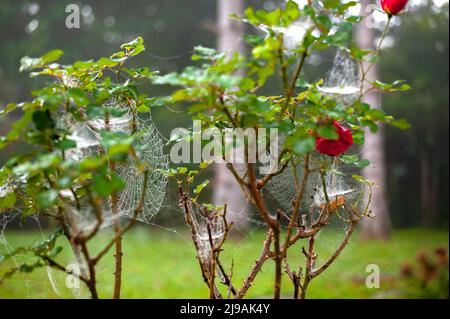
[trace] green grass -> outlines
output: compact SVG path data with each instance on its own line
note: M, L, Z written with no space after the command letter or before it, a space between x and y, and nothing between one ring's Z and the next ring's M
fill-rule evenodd
M377 241L361 242L355 234L352 241L335 263L311 283L308 292L310 298L386 298L398 296L399 288L395 279L403 262L415 260L417 252L423 250L431 251L440 246L448 247L448 232L417 230L396 230L389 242ZM189 234L164 231L154 228L140 227L127 234L124 239L124 265L122 298L207 298L208 291L201 277ZM29 274L17 274L0 285L0 298L74 298L73 293L65 287L66 275L54 269L53 273L60 295L56 295L52 288L45 269L39 269ZM234 259L234 271L233 280L236 286L240 286L260 252L265 233L254 231L242 240L231 240L225 247L221 258L228 269ZM274 262L268 261L249 292L247 297L264 298L272 296ZM107 298L111 297L113 285L113 251L98 265L98 284L100 297ZM318 263L328 256L339 240L337 231L322 235L316 241L319 256ZM381 271L381 289L370 289L365 287L366 269L367 264L377 264ZM7 238L13 247L30 243L37 237L37 233L23 232L9 232ZM290 250L289 260L292 268L297 269L298 265L303 259L300 252L301 245L298 244ZM56 243L65 248L58 259L62 263L68 263L73 259L63 238ZM292 294L292 289L287 277L283 276L283 295L289 298ZM107 233L92 245L98 247L108 239ZM0 275L7 270L4 262L0 267ZM82 295L88 297L87 291L83 290Z

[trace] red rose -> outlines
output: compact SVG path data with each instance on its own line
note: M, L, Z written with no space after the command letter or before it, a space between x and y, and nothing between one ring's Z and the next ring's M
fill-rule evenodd
M381 6L384 11L388 14L391 15L395 15L399 13L405 6L407 4L408 0L381 0Z
M316 139L316 150L321 153L331 156L339 156L343 153L348 150L351 145L353 145L353 137L350 129L345 128L341 126L339 122L333 120L333 124L338 134L339 138L336 140L331 140L320 137Z

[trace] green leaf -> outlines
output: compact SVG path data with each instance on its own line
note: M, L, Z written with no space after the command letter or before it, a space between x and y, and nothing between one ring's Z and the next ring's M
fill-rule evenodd
M15 110L16 108L17 110L17 104L13 103L8 103L5 108L4 107L1 111L0 109L0 115L5 115Z
M41 58L32 58L28 56L25 56L21 58L20 63L20 67L19 71L21 72L31 70L39 67L42 66L42 62Z
M53 129L56 125L56 124L52 117L49 110L42 111L40 110L35 110L37 111L33 112L32 118L33 122L34 123L37 130L42 131L46 130L47 129Z
M314 150L315 148L315 138L311 136L306 138L298 139L296 140L293 145L293 149L294 153L298 155L302 155L310 152Z
M75 141L65 138L56 143L56 147L61 150L67 150L73 148L74 148L77 146Z
M23 57L20 62L21 66L20 67L20 72L32 70L37 68L41 68L50 63L58 59L63 55L63 51L59 50L54 50L47 53L41 57L35 58L33 58L26 56Z
M207 168L208 166L212 164L212 161L202 161L199 165L200 168L203 169Z
M353 176L352 174L352 178L357 181L367 185L369 186L373 186L376 185L372 182L366 179L359 175L354 174Z
M411 126L411 124L405 119L402 119L398 120L393 120L388 123L402 130L406 130L410 128Z
M142 104L138 107L136 108L137 112L142 113L146 113L150 112L150 107L148 105Z
M41 57L42 61L44 64L48 64L57 60L65 53L61 50L55 49L57 50L54 50L50 51Z
M108 148L108 154L110 157L114 157L118 155L123 155L128 153L131 149L131 145L128 143L117 143Z
M202 46L196 46L194 49L194 53L191 58L193 61L206 60L215 60L221 56L223 56L221 54L217 54L217 52L215 49Z
M201 183L202 184L197 185L195 189L194 188L194 193L196 194L200 194L203 189L209 184L209 180L206 180Z
M172 86L182 85L183 83L182 79L181 81L181 76L176 73L172 72L174 73L169 73L163 76L158 76L154 78L153 82L154 84L163 85L174 85Z
M361 124L364 126L370 127L369 128L372 133L376 133L378 130L378 126L374 121L365 119L363 120L361 120Z
M363 50L355 46L351 46L353 47L350 47L350 55L357 60L360 61L368 54L372 51L368 50Z
M336 129L331 123L327 125L319 127L318 132L318 134L322 137L326 139L332 140L336 140L339 139L339 136L337 132L336 133Z
M93 179L92 187L95 192L102 196L107 196L111 194L114 190L112 186L111 181L101 174L94 174Z
M285 8L282 14L283 25L285 26L289 26L290 25L299 18L300 14L299 5L295 2L291 0L289 0L286 4Z
M356 131L352 134L353 136L354 143L359 145L363 145L365 141L364 131L360 130Z
M121 45L120 48L126 50L126 51L123 57L129 57L138 55L140 53L145 50L143 38L139 36L133 40L127 43ZM111 59L114 61L116 60Z
M10 192L0 197L0 210L2 209L6 209L13 208L17 200L17 198L14 192Z
M62 188L66 188L70 186L72 182L72 178L70 176L66 175L65 175L58 178L57 183L58 187Z
M67 92L67 97L71 99L77 106L85 106L89 103L89 99L87 95L82 89L78 88L70 88Z
M367 167L367 166L371 165L371 163L368 159L364 159L355 163L356 167L361 168Z
M111 55L109 59L114 62L123 62L130 58L129 56L124 53L126 52L120 51L122 52L118 52Z
M344 164L349 165L353 165L360 169L368 166L372 164L371 163L370 161L366 159L360 160L358 156L359 155L343 155L339 157L341 158L340 159Z
M38 206L41 208L48 208L53 205L56 200L58 196L58 191L54 189L50 189L50 190L45 191L38 194L37 199Z
M325 30L329 30L332 28L333 24L329 17L326 15L321 15L316 17L316 21L321 27L327 29Z

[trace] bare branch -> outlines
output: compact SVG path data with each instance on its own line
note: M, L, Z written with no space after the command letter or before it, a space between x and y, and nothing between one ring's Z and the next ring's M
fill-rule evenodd
M243 285L235 297L237 299L241 299L243 298L254 281L257 275L260 271L264 263L269 257L269 252L270 246L272 242L272 235L273 235L271 230L269 230L263 245L263 249L259 257L256 261L249 275L244 281Z

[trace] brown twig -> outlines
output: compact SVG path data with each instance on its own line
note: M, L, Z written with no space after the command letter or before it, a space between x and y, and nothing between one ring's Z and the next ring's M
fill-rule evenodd
M308 286L312 278L311 275L314 264L314 262L317 256L314 252L314 244L315 240L313 236L309 238L309 242L308 251L306 251L303 247L303 252L306 258L306 263L304 280L301 286L301 290L299 298L301 299L305 299Z
M340 254L347 245L352 234L357 224L357 222L353 221L350 225L349 229L347 230L345 235L344 237L335 251L323 265L317 269L312 272L311 273L311 278L313 278L317 276L327 269Z
M294 206L292 216L287 228L285 240L283 248L283 252L284 256L287 254L287 250L291 243L291 236L293 228L294 227L298 217L299 211L300 206L306 189L306 185L309 175L309 153L305 157L305 162L303 176L300 188L294 201ZM295 170L292 174L296 174Z
M235 297L237 299L241 299L243 298L254 281L257 275L260 271L264 263L269 257L270 248L273 238L271 229L267 233L266 239L263 244L263 249L259 257L255 262L250 273L244 281L242 287L238 291Z
M118 237L122 236L133 226L136 221L139 214L142 210L143 206L145 202L145 197L146 195L149 175L149 171L144 171L144 179L139 203L137 205L134 210L133 215L129 222L125 227L121 228L120 233L116 233L110 242L99 252L95 258L93 258L94 264L97 264L100 260L109 250L115 243Z

